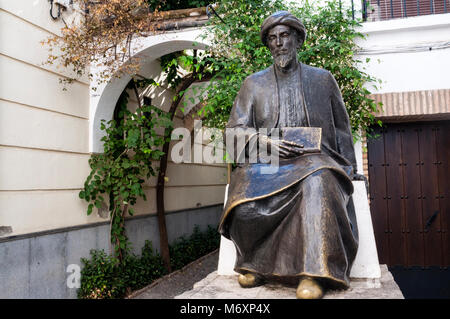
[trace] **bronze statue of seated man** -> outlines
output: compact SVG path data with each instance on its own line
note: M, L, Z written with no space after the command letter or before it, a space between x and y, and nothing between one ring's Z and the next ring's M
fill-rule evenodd
M240 275L238 280L242 287L254 287L268 281L297 285L297 298L321 298L327 289L345 289L349 287L349 273L357 251L358 239L354 210L351 195L353 191L352 180L357 170L349 118L338 85L330 72L300 63L297 59L297 51L302 45L306 36L305 27L299 19L286 11L279 11L268 17L261 26L261 40L269 48L274 60L273 65L246 78L235 100L226 130L239 129L246 134L251 131L258 140L258 147L266 147L271 153L279 156L278 168L272 173L265 173L261 170L269 164L258 161L254 163L239 163L231 174L228 197L219 227L221 234L234 242L237 253L235 269ZM288 128L321 128L320 152L305 152L304 146L281 138L277 139L271 132ZM266 129L267 135L259 133L261 128ZM246 143L250 143L251 137L246 139Z

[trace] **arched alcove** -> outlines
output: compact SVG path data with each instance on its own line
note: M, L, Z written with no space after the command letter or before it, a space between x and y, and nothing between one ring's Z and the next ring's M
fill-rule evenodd
M195 226L199 226L204 231L208 225L216 228L223 206L223 197L226 181L226 166L221 164L195 163L176 163L168 159L164 197L168 239L170 243L178 237L191 234ZM197 28L137 39L131 48L132 56L139 57L140 67L137 75L160 82L165 77L162 73L159 58L170 53L190 49L205 50L209 43L200 37L203 29ZM90 91L90 153L103 153L103 141L104 131L100 130L102 120L110 121L113 117L117 101L131 79L131 75L125 75L118 78L113 78L109 82L99 86L94 78L91 86L97 89ZM152 176L145 183L143 187L148 200L139 199L134 206L134 216L127 221L127 235L133 244L134 253L138 253L148 239L159 248L158 225L155 214L157 210L156 199L156 177ZM155 105L167 111L166 107L171 104L171 92L165 88L148 89L139 89L139 97L146 96L154 101ZM128 107L131 111L136 105L136 96L130 90ZM183 119L175 117L174 126L179 127L185 124ZM94 74L101 70L92 68L90 73ZM159 163L154 163L157 168Z
M141 65L140 74L146 77L156 76L161 71L155 66L155 60L168 53L189 49L205 49L208 44L207 39L201 38L202 28L197 28L188 30L173 32L137 39L134 41L132 51L134 56L139 57ZM97 86L95 77L92 81L91 88L95 86L95 90L90 89L90 122L89 127L90 135L90 152L99 153L103 152L103 144L101 138L105 135L100 129L101 119L108 121L113 117L114 108L120 95L125 88L127 84L131 79L131 75L124 75L119 78L113 78L108 82L101 85ZM95 67L91 67L91 73L95 75L99 70Z

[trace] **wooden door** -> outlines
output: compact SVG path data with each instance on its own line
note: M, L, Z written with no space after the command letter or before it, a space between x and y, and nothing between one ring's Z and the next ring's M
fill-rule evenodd
M379 137L368 139L368 155L371 211L380 263L390 266L400 265L409 267L416 266L426 267L433 266L447 267L450 263L450 241L448 225L450 221L450 199L449 195L450 179L450 121L392 124L387 124L382 128L375 128L375 133Z

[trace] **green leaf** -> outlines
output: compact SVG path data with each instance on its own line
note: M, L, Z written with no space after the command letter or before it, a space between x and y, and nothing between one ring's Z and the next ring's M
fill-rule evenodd
M87 211L87 215L89 215L93 212L92 211L94 205L93 204L89 204L88 207Z
M95 203L95 207L100 208L102 207L102 202L100 200L96 200Z

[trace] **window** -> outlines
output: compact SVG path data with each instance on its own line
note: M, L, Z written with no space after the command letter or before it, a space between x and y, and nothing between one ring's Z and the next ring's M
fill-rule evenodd
M364 0L363 5L365 9L364 17L366 21L376 21L410 17L415 16L428 15L435 14L450 13L450 0Z

